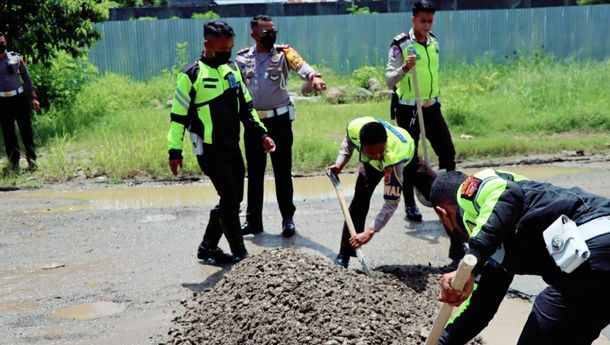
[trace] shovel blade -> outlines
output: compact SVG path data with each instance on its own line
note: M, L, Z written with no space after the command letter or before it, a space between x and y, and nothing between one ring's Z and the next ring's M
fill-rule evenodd
M365 274L369 277L373 277L373 275L372 271L369 266L364 255L363 251L359 248L357 249L356 250L356 254L357 258L361 264L363 270Z

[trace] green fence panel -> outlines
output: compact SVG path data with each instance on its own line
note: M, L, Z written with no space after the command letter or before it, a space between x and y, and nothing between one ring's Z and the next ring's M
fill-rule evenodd
M559 59L569 58L599 60L607 59L610 51L610 5L597 5L505 10L446 11L436 13L433 32L439 37L443 64L468 63L481 59L503 62L517 54L543 50ZM409 29L411 25L411 15L406 13L388 13L386 14L313 16L305 17L275 17L274 21L279 30L278 42L290 44L297 49L309 63L325 66L336 72L346 74L364 65L385 65L390 42L395 35ZM89 54L90 61L103 71L133 76L137 79L145 79L159 74L175 65L177 42L188 42L189 60L196 60L203 47L203 20L191 19L177 19L173 20L119 21L100 23L95 26L103 32L103 38L94 45ZM253 44L250 34L249 18L225 18L236 32L234 53Z

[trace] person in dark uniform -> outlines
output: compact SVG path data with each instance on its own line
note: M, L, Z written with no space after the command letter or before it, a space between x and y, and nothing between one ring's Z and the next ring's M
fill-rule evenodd
M182 152L185 129L189 130L194 153L202 170L211 180L220 198L219 204L210 213L210 219L196 257L210 263L224 263L241 261L248 256L243 240L239 218L239 206L242 199L245 170L239 145L240 121L258 137L256 143L266 152L273 152L275 148L274 141L268 136L253 107L249 93L243 82L238 68L229 61L234 43L234 30L224 21L214 21L204 24L204 51L199 60L185 67L178 76L170 118L170 128L168 136L169 166L173 174L177 176L178 168L182 166ZM233 255L226 254L217 246L223 233L227 239Z
M407 33L401 33L394 38L391 44L386 71L386 82L389 88L394 88L395 92L393 98L391 109L391 117L396 119L397 125L407 130L414 139L417 146L420 135L420 129L417 114L416 99L411 70L413 66L417 66L416 70L426 135L439 160L439 168L448 171L455 170L455 150L449 130L441 112L439 72L439 44L435 35L431 34L436 7L434 3L428 0L416 0L412 8L412 29ZM416 205L410 179L405 177L404 195L407 220L418 222L422 220L422 216Z
M25 150L25 154L28 164L28 170L33 171L37 169L35 147L33 137L31 107L36 111L40 111L40 104L25 62L17 52L7 51L7 40L4 34L0 32L0 124L3 134L6 153L9 163L3 173L19 172L20 151L14 125L16 121Z
M391 218L399 204L403 185L403 174L409 176L414 179L413 183L423 193L424 197L428 197L432 183L437 174L414 155L415 144L406 130L393 126L382 119L370 117L360 117L350 121L347 126L347 134L341 145L339 153L335 163L328 167L333 173L338 175L349 161L354 151L358 151L359 169L354 196L349 207L349 212L354 224L355 230L358 234L351 238L346 224L343 225L343 231L339 253L335 261L336 266L348 267L350 258L356 255L354 249L369 242L377 232L383 228ZM366 218L369 210L371 198L376 186L383 178L384 184L384 204L372 223L365 228Z
M287 84L290 71L294 71L303 79L311 82L314 89L319 91L326 88L324 80L291 46L275 44L278 32L270 16L260 15L251 19L251 36L256 44L237 53L236 62L240 68L246 85L251 93L254 106L270 135L277 143L277 150L270 155L274 173L277 200L282 218L282 236L289 237L295 234L296 229L293 218L296 209L293 201L292 166L292 145L293 141L292 122L295 118L294 105L289 97ZM258 139L256 132L246 129L244 136L248 176L247 216L242 228L244 234L257 234L263 231L262 213L264 188L264 176L266 165L266 155L256 143Z
M548 183L533 181L512 173L487 169L469 177L458 171L440 174L433 184L430 197L435 209L448 234L468 241L469 247L467 253L476 256L478 262L463 291L456 291L450 287L455 271L442 276L439 300L461 308L449 322L440 340L442 345L465 344L485 328L496 312L508 289L515 274L539 275L550 285L538 295L518 341L518 345L559 344L591 344L610 321L608 290L610 283L610 200L584 191L579 188L562 188Z

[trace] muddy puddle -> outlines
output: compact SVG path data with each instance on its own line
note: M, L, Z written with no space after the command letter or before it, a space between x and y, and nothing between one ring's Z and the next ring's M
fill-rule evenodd
M125 309L125 305L111 302L101 301L103 302L98 302L75 305L67 308L55 311L50 315L54 318L67 318L81 320L86 320L95 319L101 317L113 315L121 312Z
M49 207L42 208L34 202L31 208L22 205L19 213L43 212L67 212L88 209L132 209L174 207L187 207L191 206L208 207L212 206L219 200L216 192L210 182L206 181L182 185L155 185L106 187L81 190L57 191L18 191L9 197L13 198L18 195L20 199L29 200L62 200L62 203L49 205ZM294 178L294 197L296 202L314 199L333 198L335 193L329 179L325 176ZM501 167L497 169L519 173L534 179L542 179L560 175L591 172L596 170L576 167L548 166ZM346 195L352 195L356 177L355 173L341 175L341 183ZM269 178L265 181L265 201L275 201L275 188L273 179ZM466 169L465 173L473 173L481 169ZM2 192L0 198L8 196Z

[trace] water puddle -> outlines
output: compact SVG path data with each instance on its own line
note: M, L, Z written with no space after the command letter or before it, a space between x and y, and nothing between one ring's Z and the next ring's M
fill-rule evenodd
M54 318L68 318L82 320L88 320L116 314L125 310L125 305L111 302L96 302L94 303L90 303L77 305L56 311L55 311L50 315Z
M217 193L208 180L202 182L183 185L136 186L109 188L98 188L83 190L55 191L26 191L0 193L0 200L6 198L28 200L27 205L22 205L18 213L43 212L68 212L89 209L132 209L182 207L210 207L216 204L218 200ZM294 201L305 201L309 199L335 198L335 191L327 176L313 176L294 179ZM497 169L512 171L526 176L533 179L542 179L565 174L591 172L595 170L576 167L547 166L513 166ZM352 195L357 174L352 173L341 175L342 188L347 196ZM273 178L268 178L265 182L265 201L275 202L275 188ZM160 215L142 221L151 222L165 221L167 216ZM465 173L473 173L482 169L466 169Z
M35 302L8 301L4 302L0 302L0 312L5 313L18 313L26 311L35 309L35 308L39 307L39 303Z

